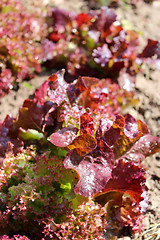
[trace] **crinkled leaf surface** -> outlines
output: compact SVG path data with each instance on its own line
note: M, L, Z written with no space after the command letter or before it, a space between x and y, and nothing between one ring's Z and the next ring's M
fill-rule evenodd
M48 96L53 102L58 104L59 105L64 101L68 101L66 89L67 89L67 85L69 85L65 82L64 78L64 74L65 70L63 69L59 71L55 74L52 74L49 78L48 80L50 81L49 84L50 88L48 90Z
M119 88L118 84L114 83L113 83L108 79L104 79L106 80L93 81L93 84L90 84L86 90L81 93L78 99L78 103L86 108L89 108L93 110L91 111L99 112L101 116L100 120L104 114L104 118L109 117L114 118L116 114L117 115L121 113L122 109L128 106L129 105L136 105L138 102L138 98L137 100L134 96L134 92L128 92Z
M95 138L92 135L88 134L83 134L79 136L74 139L72 143L68 146L67 147L71 150L75 148L87 148L92 150L96 147L96 143L97 143Z
M95 48L92 54L93 57L95 62L98 64L99 64L103 67L105 67L108 63L112 56L112 54L110 50L109 49L107 44L105 44L101 47L98 47L96 50Z
M113 153L109 146L102 140L101 139L97 145L91 148L93 149L89 148L89 149L85 147L83 148L75 148L69 152L68 153L64 161L64 166L67 168L72 168L77 171L79 175L79 179L78 183L75 188L75 192L82 195L86 197L90 196L96 193L101 191L105 185L105 184L109 179L111 175L111 171L113 167L114 157Z
M127 137L132 138L134 138L138 135L139 131L136 119L131 115L129 114L128 113L125 117L124 133Z
M121 88L131 92L134 89L135 77L139 69L139 64L134 60L139 59L138 54L139 38L137 32L133 30L126 30L120 22L116 21L116 13L108 7L103 7L98 10L92 10L87 13L81 13L77 15L76 13L70 13L66 11L58 9L53 10L51 19L53 31L49 35L49 39L53 41L52 44L44 44L45 51L47 56L43 58L47 59L48 55L48 61L46 62L46 66L58 66L66 68L68 76L67 77L69 82L81 75L87 75L91 77L107 77L119 78L119 82L121 86ZM52 48L52 54L48 54L50 48Z
M78 131L78 129L71 126L72 127L61 128L63 129L59 130L51 135L50 138L50 142L56 146L61 147L65 147L71 144L76 137L76 135Z
M123 157L125 160L129 161L133 161L137 163L141 163L145 158L154 154L160 151L160 137L153 136L149 134L145 134L147 135L142 136L132 147Z
M112 191L120 191L128 193L138 202L139 202L144 199L141 196L142 192L142 183L144 183L146 178L145 177L144 170L141 168L140 168L132 162L128 163L127 163L121 159L122 160L119 160L117 165L116 165L112 171L112 175L110 180L107 183L105 187L99 197L98 199L98 195L96 196L97 202L99 198L99 202L102 201L103 198L104 200L105 201L100 203L103 205L106 203L105 200L105 195L104 197L105 192Z
M125 118L125 123L123 133L121 130L121 133L119 137L115 143L113 147L114 154L116 159L118 158L130 150L130 149L142 136L147 134L148 133L148 129L147 125L143 122L139 120L137 121L129 114L127 114ZM132 127L132 123L133 121L133 125Z
M94 127L94 123L93 119L88 113L84 113L84 114L80 116L80 133L83 134L87 134L87 133L91 135L95 134L94 133L94 129L95 131Z
M130 226L133 232L141 231L142 227L142 213L145 212L148 205L147 188L145 185L145 173L143 169L137 166L132 162L128 163L122 160L121 159L112 171L112 175L111 179L107 182L105 187L101 193L95 195L95 200L103 206L106 205L107 215L107 220L108 224L107 228L113 229L118 232L125 226Z

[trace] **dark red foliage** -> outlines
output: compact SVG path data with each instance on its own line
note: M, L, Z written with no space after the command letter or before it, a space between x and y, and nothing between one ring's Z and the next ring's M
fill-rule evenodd
M40 132L44 132L44 129L49 126L52 127L54 126L54 119L56 112L56 104L52 103L54 102L47 101L43 103L45 104L40 104L31 100L27 99L26 99L23 104L22 108L19 109L19 114L17 119L14 124L16 128L20 128L20 127L26 130L29 129L34 129Z
M131 194L134 199L138 202L139 202L144 199L141 196L143 189L142 185L145 181L144 170L140 168L137 166L135 166L133 162L131 163L125 163L124 161L120 160L119 160L117 165L114 168L112 172L112 176L110 180L107 183L105 187L100 195L99 200L100 198L102 202L103 197L102 196L105 192L112 191L116 191L116 190ZM101 206L105 204L101 202ZM97 199L98 201L98 196Z
M67 87L67 91L68 97L71 103L75 102L75 101L80 94L82 92L88 89L87 88L87 87L84 80L83 81L83 77L79 77L76 83L72 84L71 84Z
M74 13L70 13L66 11L57 9L58 8L52 10L51 27L52 25L53 31L48 38L53 41L44 43L44 47L46 54L44 57L47 66L59 68L65 67L67 71L66 79L69 83L80 75L87 75L101 78L104 77L112 77L112 80L118 80L120 87L130 91L134 89L135 77L141 66L144 61L150 61L155 54L158 60L159 58L159 45L158 41L149 40L147 45L141 53L138 53L139 39L137 32L130 30L125 31L121 23L117 21L115 12L107 7L102 7L101 9L93 11L93 10L86 13L81 13L77 15ZM49 52L47 48L51 49L50 55ZM157 60L157 66L159 63Z
M80 134L88 134L86 133L93 135L95 130L94 127L94 122L92 117L91 119L91 117L88 113L84 113L84 114L80 116Z
M117 165L113 168L111 179L107 183L105 187L102 192L95 195L95 201L106 207L107 213L108 211L107 220L108 224L107 229L114 229L115 234L118 236L124 226L127 227L127 226L131 228L133 232L141 231L142 225L142 213L145 212L148 205L147 189L145 185L145 173L143 169L136 166L133 162L129 163L124 162L123 160L119 160Z
M75 188L76 193L79 193L85 196L93 195L99 192L103 189L104 185L110 178L110 174L112 171L114 160L118 163L120 160L117 158L121 157L129 162L133 161L136 163L140 162L147 156L158 151L159 151L159 137L153 137L151 141L154 147L151 151L148 139L148 144L144 142L144 148L142 148L142 152L138 150L143 138L151 139L147 127L144 123L135 120L131 115L127 114L124 119L121 115L117 115L117 116L113 122L105 122L106 130L102 130L102 121L101 121L97 131L95 140L96 145L94 145L94 138L90 135L83 134L74 139L74 141L68 147L71 151L67 154L63 165L67 168L72 168L78 172L79 176L79 181ZM88 175L90 176L89 181L86 181ZM138 154L137 155L134 161L134 154ZM103 176L103 171L108 171L104 174ZM143 159L141 155L143 151ZM91 147L92 144L95 147ZM96 183L98 183L98 188ZM94 188L96 185L96 189ZM143 137L141 136L146 135ZM92 124L91 127L92 130Z
M62 9L56 8L55 7L52 11L52 23L50 23L51 25L54 24L55 28L55 32L61 32L63 34L66 30L71 25L71 21L75 19L76 15L74 12L68 12Z
M71 168L77 171L79 175L79 181L75 188L75 192L84 196L87 197L101 191L104 187L107 181L110 179L114 161L114 157L113 152L102 139L98 142L96 147L96 141L91 135L87 135L85 134L78 137L72 142L78 141L79 143L79 138L81 138L80 144L74 144L74 148L67 154L64 162L64 166L67 168ZM73 146L73 143L70 145Z
M153 56L157 55L158 58L160 58L160 41L156 41L154 40L148 39L148 41L147 45L139 56L139 57L144 58L149 58Z
M128 92L119 88L118 84L112 82L108 79L99 80L98 78L86 77L80 77L72 83L67 83L64 79L64 70L60 70L48 78L35 93L32 100L26 99L18 114L16 119L9 116L0 125L0 144L2 169L0 169L1 189L0 201L6 198L6 203L9 211L2 209L0 223L3 227L3 232L8 234L12 228L8 213L11 212L14 223L19 225L16 219L22 220L22 226L19 226L20 233L30 232L31 238L40 238L46 234L51 237L60 234L72 234L67 227L68 214L74 218L74 225L68 225L77 235L77 221L82 217L84 222L84 216L76 217L78 206L81 203L84 211L85 202L89 203L91 198L106 210L107 229L119 236L124 227L130 228L132 233L141 231L141 225L143 214L148 206L147 189L145 185L145 171L143 167L143 160L148 156L160 151L160 138L151 136L147 126L144 122L135 119L132 115L128 114L124 117L120 115L121 107L129 102L134 103L132 92ZM56 222L54 228L50 229L51 219ZM28 221L28 213L34 214ZM95 235L100 230L96 227ZM15 201L16 210L13 209ZM79 226L85 235L83 228ZM12 196L12 203L9 197ZM32 223L36 230L32 228ZM34 154L32 151L34 145Z
M7 1L0 0L0 25L1 29L0 34L0 59L1 63L0 70L0 98L9 92L13 87L13 83L21 81L24 79L29 78L34 76L35 72L41 72L41 63L43 54L42 49L40 42L44 39L47 33L47 26L46 26L43 14L39 17L36 13L29 13L18 0L5 0ZM43 28L43 31L40 30Z
M14 130L14 123L13 125L14 118L8 115L7 115L5 119L1 124L0 122L0 156L3 157L7 151L8 148L8 151L12 151L16 154L22 150L23 146L23 142L17 137L17 132L15 128Z
M111 126L109 130L104 133L104 138L106 143L110 146L114 145L115 141L116 142L120 135L120 129L119 128L115 128Z
M148 40L147 46L144 49L141 54L139 54L138 58L138 62L147 61L145 62L153 63L151 62L156 63L158 69L160 69L160 41L157 41L149 39Z
M69 74L71 76L77 77L79 75L85 75L87 70L87 75L100 77L105 76L112 75L112 71L114 70L114 77L123 68L130 68L132 64L132 60L136 58L138 42L137 41L137 34L133 31L125 32L120 24L118 26L114 25L116 18L116 13L107 7L103 7L98 11L91 11L88 13L82 13L78 15L70 14L63 10L53 9L53 33L49 36L53 35L56 40L52 45L53 60L49 57L51 67L57 64L66 67ZM126 36L128 36L129 41L126 41ZM48 46L44 44L44 49ZM59 37L61 33L61 40Z

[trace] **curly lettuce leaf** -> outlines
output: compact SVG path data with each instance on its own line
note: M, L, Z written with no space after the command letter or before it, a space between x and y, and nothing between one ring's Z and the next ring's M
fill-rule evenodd
M112 171L112 175L110 179L106 184L105 188L103 189L101 193L96 194L94 200L106 208L107 215L106 219L108 224L106 229L113 229L115 234L118 235L124 226L130 228L132 232L140 232L142 229L142 224L143 214L148 206L147 188L145 184L146 179L145 176L145 171L141 168L137 166L132 162L128 163L120 159L117 164Z
M66 127L61 129L54 133L50 136L50 142L56 146L61 147L65 147L71 144L76 137L78 130L78 129L71 126L72 127Z
M83 134L76 138L81 139L83 139L83 141L78 141L78 144L72 145L70 145L75 147L72 150L68 152L64 161L64 165L66 168L70 168L76 170L79 175L79 179L78 183L74 189L77 194L80 194L86 197L90 196L102 190L106 182L110 179L111 173L112 167L113 169L114 157L113 152L109 146L102 140L100 140L96 145L96 140L94 140L94 138L90 136L90 139L92 139L93 143L86 144L87 141L85 140L86 135L88 137L89 135L88 135Z

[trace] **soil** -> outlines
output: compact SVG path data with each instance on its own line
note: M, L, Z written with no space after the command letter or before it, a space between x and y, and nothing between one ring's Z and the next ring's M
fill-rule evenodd
M145 67L144 72L137 75L136 86L137 96L139 96L140 102L136 108L129 109L129 111L136 119L140 119L146 122L152 134L155 135L160 136L160 71L155 68L155 66ZM159 205L160 197L160 153L146 159L144 163L147 169L147 184L149 191L149 195L150 205L145 215L144 224L145 228L141 235L133 237L132 239L142 240L149 240L160 239L160 209ZM130 8L122 7L117 9L118 19L127 19L142 34L140 38L142 47L145 43L147 38L158 40L160 40L160 0L154 1L152 5L140 1L135 8L129 7ZM43 81L47 79L50 74L53 72L44 72L27 82L24 82L19 85L19 89L11 92L8 96L0 100L0 120L3 120L7 113L16 116L19 107L23 104L23 100L32 95L35 88L39 87ZM47 0L51 5L79 12L88 10L87 1L79 0ZM34 1L30 0L21 0L28 8L32 5ZM119 239L127 240L131 239L128 235Z

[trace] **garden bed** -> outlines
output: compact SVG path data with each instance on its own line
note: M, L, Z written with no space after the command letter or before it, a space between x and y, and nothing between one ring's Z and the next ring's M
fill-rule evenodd
M140 102L138 106L129 110L130 113L137 119L145 120L153 136L160 136L160 72L153 66L145 66L142 72L138 74L136 82L136 93L140 100ZM142 233L142 236L135 236L135 239L156 239L156 237L160 236L160 210L159 206L160 188L160 178L159 174L160 168L160 154L158 153L146 159L144 165L147 166L147 185L149 189L149 195L150 205L145 215L144 224L145 229ZM123 8L116 9L119 18L129 20L137 30L143 33L141 37L141 46L144 45L146 38L151 38L155 40L160 40L160 2L156 1L151 5L141 2L138 4L137 8L130 8L127 10ZM14 90L7 96L0 100L0 120L3 120L7 113L11 114L15 117L18 111L18 109L22 104L24 99L32 96L34 89L38 87L51 75L52 71L45 71L29 81L19 84L18 88ZM86 1L69 0L71 1L60 0L62 1L51 1L51 5L56 5L60 8L64 8L68 10L73 10L80 12L88 8ZM129 236L121 238L124 239L131 239ZM26 6L30 6L28 2Z

